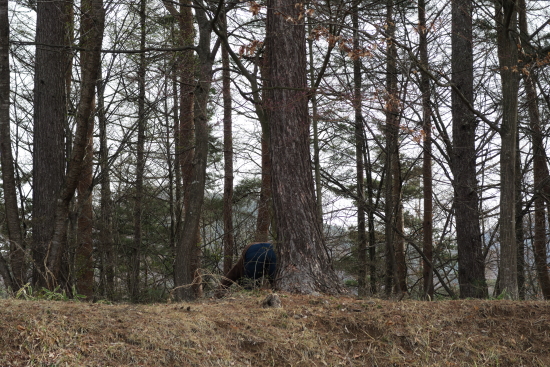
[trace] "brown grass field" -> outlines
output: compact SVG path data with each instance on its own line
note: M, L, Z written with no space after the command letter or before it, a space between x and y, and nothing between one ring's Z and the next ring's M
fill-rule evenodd
M48 301L32 301L9 299L0 301L0 366L308 366L550 366L550 303L541 301L488 301L468 300L425 302L408 300L399 302L374 299L337 298L328 296L305 296L281 294L282 308L264 308L260 305L267 292L237 293L223 300L205 299L196 302L146 305Z

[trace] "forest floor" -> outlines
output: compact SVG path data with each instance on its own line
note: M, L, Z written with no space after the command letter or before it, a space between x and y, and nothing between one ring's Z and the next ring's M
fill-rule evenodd
M222 300L204 299L196 302L146 305L48 301L31 301L12 299L0 300L0 366L308 366L550 366L550 303L534 301L467 300L427 302L407 300L398 302L375 299L338 298L327 296L302 296L280 293L282 308L262 308L261 303L268 292L235 293Z

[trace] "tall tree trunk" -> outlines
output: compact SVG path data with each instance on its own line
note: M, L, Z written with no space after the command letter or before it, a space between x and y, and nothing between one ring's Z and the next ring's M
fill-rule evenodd
M9 31L8 0L0 0L0 157L5 211L8 234L8 238L10 242L10 251L12 275L5 259L0 254L0 274L4 280L4 284L13 291L17 291L25 282L24 245L22 238L19 215L17 203L17 199L14 168L14 163L11 144L10 121L9 111L10 107L10 80L9 57Z
M502 106L503 110L502 123L500 129L501 137L500 173L500 288L510 299L518 299L517 268L517 250L515 221L516 195L515 185L516 167L516 147L518 116L518 97L519 85L517 37L517 15L516 0L504 0L495 3L495 8L497 25L498 53L502 90Z
M92 196L93 174L93 137L94 123L92 117L88 127L88 131L87 138L88 142L85 155L83 162L83 167L77 188L78 200L77 206L79 210L77 239L78 241L75 256L75 270L76 286L79 294L86 296L88 301L92 301L94 293L94 275L93 248L93 217ZM91 5L86 1L82 3L84 10Z
M472 105L474 101L473 86L472 12L472 0L452 0L452 82L454 86L452 93L453 141L451 164L455 194L455 203L456 229L457 237L460 298L483 298L487 296L487 290L484 272L485 268L483 259L480 226L479 199L477 190L476 167L475 132L477 125L475 117L461 97L459 93Z
M94 277L93 248L93 217L92 196L93 174L93 139L95 107L95 97L91 102L88 129L86 136L87 143L82 164L82 169L77 187L79 215L78 220L78 232L77 234L78 242L75 255L75 269L76 285L79 293L87 297L87 300L92 301L94 293ZM82 31L85 36L93 29L89 29L94 26L94 20L92 12L94 7L93 0L83 0L81 4L84 16ZM96 89L97 81L100 77L100 70L101 64L98 64L96 72L96 79L91 81L88 86L93 94ZM88 71L85 69L91 65L83 64L81 68L82 76ZM83 44L87 44L86 40L83 40ZM88 61L85 57L82 61Z
M206 116L206 112L195 110L203 103L197 101L197 83L195 82L196 72L202 76L196 65L195 57L192 50L182 51L179 61L180 89L180 102L179 144L176 148L176 156L179 156L181 169L183 200L183 221L176 251L176 266L174 274L176 287L176 298L181 299L193 299L201 294L201 286L200 281L195 282L200 266L200 234L198 229L201 212L195 209L202 207L204 193L197 195L197 182L200 186L200 182L195 179L201 176L196 170L201 168L196 166L196 162L206 158L208 147L202 146L201 156L196 157L199 146L199 131L197 127L198 115ZM165 6L178 21L180 31L179 40L182 46L192 45L194 40L193 14L191 10L192 5L190 0L181 0L179 12L168 2L164 2ZM192 213L193 218L188 218L186 213Z
M331 265L319 224L318 212L316 206L310 156L306 62L305 27L303 20L303 9L291 0L268 0L266 39L268 70L268 98L267 102L270 126L270 152L272 167L273 202L276 221L277 240L276 245L278 263L277 276L277 286L284 291L309 294L314 292L337 293L342 292L342 287Z
M105 115L104 97L105 85L106 81L101 80L101 69L100 74L97 84L97 112L99 128L99 139L100 143L99 158L99 164L101 172L100 179L100 203L99 230L99 256L101 256L100 281L100 285L101 293L109 300L114 300L114 268L115 264L114 255L114 244L112 223L113 211L113 206L111 194L109 163L109 153L107 137L107 119Z
M179 68L180 81L179 122L179 145L176 154L180 160L180 169L182 181L183 205L182 214L184 214L189 202L191 193L190 186L192 181L193 171L193 163L195 151L194 105L195 73L195 59L192 49L181 52ZM180 41L182 46L192 45L194 40L193 15L191 9L191 1L187 0L180 0L180 6L178 20L180 31ZM190 263L196 262L197 251L193 250L188 253ZM187 236L187 233L182 232L181 236ZM198 246L198 233L195 239ZM182 215L181 219L183 222L186 218ZM179 242L183 239L180 237Z
M354 125L355 129L356 176L357 194L357 237L358 265L358 295L362 297L368 295L367 284L367 247L366 224L365 192L364 183L364 144L365 144L363 123L362 106L362 90L361 59L355 55L353 62L354 93L353 104L355 115ZM354 50L360 50L359 37L359 16L358 1L353 3L352 16L353 38L353 46Z
M233 265L233 256L235 252L235 245L233 229L233 183L234 179L233 166L233 149L232 126L232 108L231 85L229 55L226 46L222 45L223 87L222 87L224 110L224 170L225 174L224 187L224 242L224 274L227 274L231 269Z
M431 300L434 295L433 272L433 209L432 168L431 115L430 94L430 79L426 72L422 71L421 76L421 86L423 117L422 128L424 133L423 148L423 204L424 208L423 217L423 252L426 258L423 262L423 298ZM428 28L426 24L426 0L418 0L419 30L419 41L420 61L423 67L422 69L427 69L429 65L428 44Z
M386 4L386 33L387 37L386 64L386 103L385 107L386 123L386 181L385 185L386 205L386 294L390 294L394 288L397 293L406 292L406 269L404 251L404 241L402 235L402 216L400 170L398 143L399 119L399 98L397 84L398 83L396 66L397 50L394 41L396 27L393 18L394 4L393 0L388 0Z
M76 118L76 132L73 147L65 181L55 207L55 217L54 232L46 265L48 270L46 284L51 289L58 284L61 265L61 260L66 242L67 228L66 224L68 216L70 203L74 195L82 170L88 144L88 135L89 127L93 122L95 87L99 77L101 48L104 25L104 13L102 0L90 0L87 6L83 7L82 20L83 37L81 43L84 50L81 55L82 71L82 78L80 96Z
M204 200L206 181L206 170L208 154L208 141L209 135L207 106L212 79L212 68L216 52L210 49L212 26L203 9L198 6L195 13L199 32L199 39L196 49L198 57L198 82L195 87L194 93L195 99L194 108L195 152L192 163L192 174L189 187L189 200L185 208L182 239L176 252L175 267L175 297L180 300L196 298L201 295L200 258L200 247L198 242L200 218Z
M47 2L37 2L35 75L34 80L34 120L33 143L33 182L32 231L33 241L32 250L34 266L33 277L33 284L38 287L48 287L47 272L57 272L58 269L47 269L46 264L48 255L54 250L61 254L61 249L52 249L52 238L54 233L56 205L64 179L65 169L64 133L66 114L66 92L65 88L66 64L65 49L49 45L62 45L66 42L65 24L66 16L64 2L55 0Z
M533 153L534 207L535 214L533 248L537 278L539 282L544 299L550 299L550 277L548 269L546 241L547 242L547 218L545 207L545 199L550 192L550 178L544 142L536 89L535 84L536 76L533 69L530 73L524 73L523 77L527 101L527 105L530 124L530 129ZM528 43L523 41L528 39L528 26L525 0L519 0L518 4L519 14L519 26L522 39L523 52L529 56L533 50L530 48Z
M134 224L133 243L130 255L130 259L129 268L130 272L129 277L129 288L131 300L135 302L139 301L140 287L140 271L142 239L142 221L144 190L143 186L145 165L145 157L144 150L146 135L146 122L147 120L145 108L145 89L146 63L145 52L141 52L139 56L138 77L138 111L136 155L135 187L134 210ZM146 34L146 26L145 22L146 18L146 0L141 0L140 5L140 49L145 50Z

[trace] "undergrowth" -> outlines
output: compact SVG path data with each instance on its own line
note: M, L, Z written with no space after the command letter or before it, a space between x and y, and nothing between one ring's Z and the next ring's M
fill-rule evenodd
M470 300L425 302L408 300L400 302L376 299L281 294L282 308L263 308L260 303L270 292L261 290L233 293L221 300L205 299L190 303L170 303L143 305L78 302L52 302L66 299L66 293L35 291L27 287L18 297L0 300L0 366L308 366L550 366L550 308L548 302L534 301L516 302L504 300Z

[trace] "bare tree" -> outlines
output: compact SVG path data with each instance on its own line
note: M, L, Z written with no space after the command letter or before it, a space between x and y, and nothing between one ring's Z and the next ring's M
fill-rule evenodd
M399 107L398 77L397 68L397 47L395 41L396 27L394 19L394 0L388 0L386 4L386 27L387 43L386 58L386 94L385 107L386 131L386 175L385 179L386 213L386 293L390 294L394 288L397 293L407 292L405 254L403 234L403 217L401 195L401 170L399 158L399 120L400 116Z
M73 197L84 166L84 162L89 141L89 127L93 123L94 113L95 87L100 74L99 72L101 64L100 60L104 26L104 12L102 0L91 0L83 9L82 18L82 28L86 30L82 39L83 49L81 59L83 73L79 101L76 114L76 131L70 159L68 165L67 174L55 207L55 225L49 253L47 259L47 285L50 289L58 284L61 265L61 259L66 241L67 229L66 221L68 216L70 203Z
M476 173L475 133L477 125L475 115L468 105L473 105L473 59L472 36L472 0L452 0L452 82L454 86L452 93L453 141L451 165L455 195L454 201L458 254L458 278L460 290L460 297L483 298L487 296L479 219L479 202Z
M57 284L58 268L58 260L53 260L54 269L49 268L50 259L60 258L64 249L53 247L63 245L52 242L56 224L56 208L65 176L65 158L64 145L66 113L66 97L65 82L67 58L65 49L59 46L65 44L67 37L66 21L67 17L66 8L63 1L37 2L36 48L34 88L33 171L33 199L32 228L33 242L32 249L34 265L33 283L40 287L52 287Z
M17 203L17 199L14 170L14 165L11 144L10 121L9 111L10 105L10 81L9 58L9 31L8 0L0 0L0 37L0 154L6 217L14 277L13 278L9 268L3 256L0 255L0 272L7 287L16 290L24 284L24 255Z
M217 40L214 46L211 45L212 24L218 21L219 8L212 20L208 18L208 10L204 8L202 3L195 3L196 7L195 17L199 31L199 35L196 50L199 66L197 70L198 81L195 85L194 94L194 112L195 148L189 188L189 200L185 207L185 211L181 242L176 250L175 271L176 299L190 299L200 296L200 287L201 283L198 251L200 251L198 243L200 215L204 201L206 181L206 172L208 153L209 135L207 106L212 79L214 59L221 41ZM195 288L188 288L190 284Z
M434 294L433 273L433 203L432 162L432 145L431 102L430 79L425 70L428 70L429 63L428 46L428 28L426 22L426 0L418 0L419 33L419 43L420 63L422 64L421 81L420 87L422 95L422 131L424 132L423 141L423 202L424 206L423 219L423 252L426 258L423 262L423 294L424 298L433 299Z
M222 71L223 84L222 88L224 117L223 119L224 131L224 171L225 175L224 182L224 208L223 212L224 216L224 274L227 274L231 269L233 265L233 256L235 252L235 246L233 222L233 184L234 180L233 163L233 147L232 124L232 109L231 86L231 79L229 54L226 45L222 45L222 59L223 73ZM226 23L225 14L223 15L224 23Z
M355 148L356 160L357 210L357 240L358 262L358 292L359 296L365 296L368 294L367 289L367 248L365 194L364 180L364 147L365 143L364 134L364 124L362 112L362 93L361 59L357 56L353 58L353 68L354 96L353 100L355 116ZM359 15L358 2L354 2L352 10L353 44L354 50L360 50L359 35Z
M77 289L80 294L87 297L87 301L92 301L94 293L94 272L93 249L93 217L92 196L93 174L93 137L94 125L92 117L88 127L87 138L88 142L83 163L83 167L77 187L77 193L78 197L77 206L79 214L78 218L77 245L75 253L75 277ZM89 6L89 4L84 5Z
M145 153L146 126L147 122L145 92L146 84L145 80L146 74L146 56L144 51L146 44L146 0L141 0L139 12L140 48L143 52L139 53L139 59L137 75L138 85L138 113L137 130L136 153L135 183L134 212L133 218L134 224L133 242L129 262L129 286L131 299L136 303L139 299L140 289L139 284L142 241L142 219L143 209L144 189Z
M502 122L500 128L501 143L500 168L500 262L499 270L500 290L506 292L507 296L513 299L518 299L517 269L516 216L516 146L518 119L519 74L517 70L518 64L517 13L516 1L511 0L495 1L495 6L497 29L497 41L502 91Z

